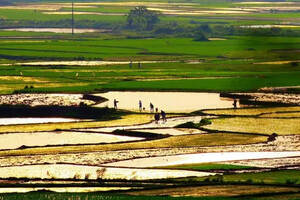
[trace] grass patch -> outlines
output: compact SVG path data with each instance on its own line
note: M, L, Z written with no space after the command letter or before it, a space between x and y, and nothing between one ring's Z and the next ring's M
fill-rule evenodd
M300 119L285 119L263 118L256 118L248 117L250 118L242 117L234 117L230 118L226 118L212 119L212 124L204 127L211 130L228 131L244 133L250 133L267 134L271 135L271 134L275 133L279 135L285 135L300 134L300 129L299 122L300 124Z
M276 113L264 114L260 115L260 117L269 118L299 118L300 116L300 112L288 112L286 113Z
M276 112L296 112L300 111L300 107L271 107L267 108L254 108L236 109L225 109L211 110L207 110L201 111L206 114L217 115L224 115L243 116L251 116L260 115L265 116L265 113L268 117L272 112L271 117L274 113L274 115L280 114Z
M256 183L277 184L298 185L300 184L300 171L298 170L282 170L278 171L265 172L255 173L247 173L228 175L224 175L223 177L223 181L226 182L249 182L250 179L252 183Z
M135 195L158 196L179 196L202 197L215 197L213 196L225 197L236 196L234 197L242 196L262 195L264 194L290 192L299 192L298 188L279 187L267 186L256 186L234 185L223 185L225 186L217 185L212 186L184 187L169 188L163 189L147 190L132 192L128 192L127 194Z

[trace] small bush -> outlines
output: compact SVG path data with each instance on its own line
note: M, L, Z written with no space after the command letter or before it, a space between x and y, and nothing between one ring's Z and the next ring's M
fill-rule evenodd
M279 135L275 133L274 133L272 134L268 137L268 142L275 141L277 136Z
M199 124L201 126L208 125L212 124L211 120L206 118L203 119L202 118Z
M293 185L297 183L298 181L298 179L287 179L286 182L287 185Z
M299 65L298 62L291 62L291 66L296 67Z
M251 184L253 183L253 180L252 179L248 179L247 178L246 183Z

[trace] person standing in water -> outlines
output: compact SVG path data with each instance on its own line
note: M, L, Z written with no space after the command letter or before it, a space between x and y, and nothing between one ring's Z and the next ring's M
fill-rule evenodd
M143 101L139 100L139 110L141 113L143 109L142 105L142 102Z
M161 116L164 123L167 121L166 118L166 114L162 109L161 112Z
M154 112L154 106L150 101L150 112Z
M154 115L155 122L157 125L160 118L160 114L156 112Z
M235 98L233 104L235 110L237 107L237 100Z
M114 100L114 109L117 109L117 104L118 102L115 98Z

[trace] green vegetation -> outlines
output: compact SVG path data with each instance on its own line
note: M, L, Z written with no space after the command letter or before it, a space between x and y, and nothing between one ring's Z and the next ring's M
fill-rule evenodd
M234 197L237 199L251 199L256 196L267 196L271 193L275 194L278 193L288 193L299 192L299 189L286 187L259 186L251 185L215 185L211 186L180 187L160 189L149 190L130 192L128 194L134 195L163 196L191 196L195 197L202 196L208 197L217 196L226 198L227 197Z
M270 118L238 117L234 117L230 118L223 118L213 119L211 125L206 126L204 127L210 130L229 131L244 133L248 133L267 134L271 135L271 134L275 133L279 135L283 135L300 134L300 128L298 125L300 122L300 118L286 119Z
M190 38L146 39L96 39L88 38L84 39L62 40L43 39L39 40L25 39L3 40L0 49L0 62L4 63L19 62L14 60L114 60L166 60L176 60L180 62L172 62L145 64L139 69L135 63L131 69L128 65L100 66L88 66L84 67L66 66L0 66L0 76L20 76L21 72L23 77L48 80L44 83L33 81L24 83L21 78L18 80L0 79L2 93L10 93L16 90L20 92L89 92L97 90L170 90L201 91L253 91L262 87L291 86L299 85L299 74L297 66L289 64L282 64L278 65L266 64L259 65L255 63L265 60L278 60L279 53L283 60L294 60L299 59L296 54L299 38L272 37L272 39L264 37L228 37L227 40L220 40L205 42L197 42ZM27 85L33 85L35 89L27 90L22 90ZM189 60L201 62L194 64L187 63Z
M254 173L247 173L228 175L224 175L223 177L223 181L226 182L244 182L255 183L276 184L299 185L300 183L300 171L298 170L281 170L277 171L266 172Z
M128 27L133 29L140 30L151 30L155 24L159 22L159 18L157 13L149 10L146 7L142 6L141 7L137 7L131 10L130 11L127 17L127 23Z
M40 200L66 200L64 199L73 200L147 200L150 198L154 200L236 200L238 197L177 197L161 196L163 197L155 196L133 196L125 195L98 193L62 193L40 192L30 192L32 193L20 194L1 194L0 199L2 198L6 200L33 200L31 199ZM257 196L255 197L240 197L248 200L275 200L279 198L285 200L297 200L299 197L299 193L297 194L279 194L271 195L265 196L267 195L262 195L262 197Z
M261 117L270 116L275 116L283 114L287 114L300 112L300 107L292 106L291 107L287 106L288 107L272 107L252 108L232 109L223 109L209 110L205 110L202 112L206 114L219 115L223 115L242 116L263 116Z

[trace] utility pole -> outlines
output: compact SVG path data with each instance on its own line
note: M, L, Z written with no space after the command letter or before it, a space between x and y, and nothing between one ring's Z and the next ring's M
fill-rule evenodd
M74 35L74 0L72 0L72 35Z

